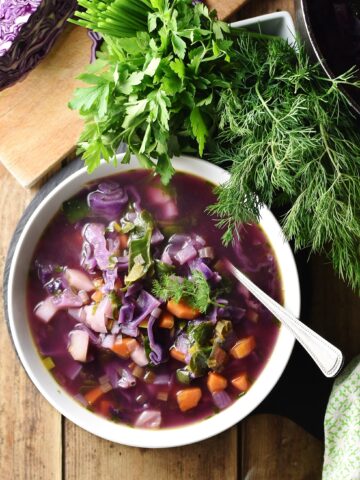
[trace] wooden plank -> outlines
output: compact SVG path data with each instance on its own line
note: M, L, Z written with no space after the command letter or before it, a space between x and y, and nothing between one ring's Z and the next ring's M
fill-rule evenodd
M89 62L90 54L90 40L85 29L69 26L62 34L48 56L22 81L0 93L0 160L19 182L22 186L29 187L72 151L82 129L83 123L78 113L70 110L67 105L72 96L73 90L80 82L74 78L82 72Z
M256 16L261 15L272 12L279 11L288 11L292 16L295 20L295 0L252 0L247 3L238 13L236 17L237 20L249 18Z
M282 417L266 415L255 415L242 424L242 453L243 463L239 478L249 480L306 480L317 480L321 478L321 469L323 449L320 441L315 439L301 428L291 421Z
M197 444L176 448L160 450L144 449L123 446L100 439L84 431L70 422L66 422L65 435L65 462L64 479L89 480L109 479L128 480L150 479L163 480L237 480L237 436L236 427L216 437Z
M14 351L8 334L3 312L3 294L1 281L0 292L1 301L0 310L0 383L1 387L0 402L0 464L1 478L6 479L27 480L61 480L61 417L40 394L26 375ZM0 277L3 277L4 264L9 242L17 221L33 194L21 188L4 168L0 164L0 223L1 227L0 244Z
M235 15L238 10L246 4L249 0L227 0L223 1L215 0L206 0L207 6L211 9L216 9L219 19L226 19L233 15Z

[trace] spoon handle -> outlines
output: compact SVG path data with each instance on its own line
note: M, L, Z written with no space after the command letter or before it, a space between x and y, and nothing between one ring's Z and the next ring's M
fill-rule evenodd
M298 319L265 293L231 263L225 259L224 261L227 267L237 280L245 286L276 318L288 328L299 342L309 354L327 378L328 377L334 377L340 370L343 364L343 356L341 351L307 326Z

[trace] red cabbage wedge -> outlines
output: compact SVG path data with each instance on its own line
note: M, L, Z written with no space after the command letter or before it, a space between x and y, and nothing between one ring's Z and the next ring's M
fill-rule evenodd
M19 80L22 76L35 67L38 63L50 50L59 34L62 30L66 21L73 13L77 5L76 0L3 0L0 4L0 89L7 87Z

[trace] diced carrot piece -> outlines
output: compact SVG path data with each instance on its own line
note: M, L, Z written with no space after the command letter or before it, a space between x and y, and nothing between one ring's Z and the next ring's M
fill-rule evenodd
M246 313L246 315L247 319L253 322L253 323L257 323L259 319L259 313L252 309L248 309Z
M126 337L119 340L116 340L112 348L112 352L113 350L118 356L122 358L127 359L129 358L131 353L139 346L138 342L133 338Z
M104 395L104 392L101 385L100 385L87 392L84 396L84 397L88 403L90 405L94 404L97 400L99 398L103 395Z
M228 383L226 378L219 374L214 372L210 372L208 376L207 383L208 388L211 393L224 390L226 389Z
M128 246L128 235L120 233L119 236L120 246L122 250L126 249Z
M186 363L185 360L185 354L174 348L173 348L171 349L170 350L170 356L177 360L181 362Z
M246 372L243 372L236 377L231 380L232 385L236 388L241 391L247 391L250 387L251 384L247 374Z
M243 358L250 354L255 348L256 344L254 336L250 336L241 339L237 341L235 345L231 348L230 353L234 358L239 359Z
M91 299L97 303L98 303L102 300L103 296L103 294L100 290L96 290L91 296Z
M172 329L174 325L174 316L169 312L165 311L160 315L159 327L168 329Z
M107 416L112 405L112 402L108 400L101 400L100 405L100 412L105 416Z
M184 412L193 408L197 406L201 398L202 394L200 387L194 387L178 391L176 395L177 399L178 405L181 411Z
M198 309L193 308L187 304L187 303L181 300L179 301L181 302L176 302L173 300L169 300L167 303L167 310L171 313L176 317L182 319L188 320L192 320L199 316L200 312Z

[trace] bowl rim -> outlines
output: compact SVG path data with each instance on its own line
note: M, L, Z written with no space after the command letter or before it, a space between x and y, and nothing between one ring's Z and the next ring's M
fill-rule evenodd
M316 61L320 64L327 76L331 79L334 79L341 74L336 74L331 66L329 61L325 56L322 48L318 40L318 37L311 18L309 10L309 0L296 0L298 4L297 10L298 12L297 16L303 27L305 35L307 35L308 42L311 47L313 55L316 57ZM342 91L351 106L358 115L360 115L360 104L343 85L339 85Z
M237 400L228 408L209 418L182 426L157 430L137 429L121 424L113 423L87 410L69 395L54 379L41 363L50 383L39 379L34 365L28 359L29 353L24 350L15 319L14 307L16 300L15 277L25 271L21 261L21 253L28 237L34 228L34 221L40 218L51 201L56 201L67 186L76 186L75 192L80 190L84 184L105 176L141 168L133 157L129 165L120 165L115 169L110 165L103 162L98 170L89 175L84 167L70 175L57 185L39 204L30 216L19 237L11 260L8 279L7 300L9 327L15 348L22 364L33 383L54 408L71 421L91 433L111 441L131 446L151 448L163 448L179 446L197 442L216 435L238 423L259 405L275 386L287 364L292 351L295 339L287 329L281 328L272 353L263 370L247 394ZM272 244L283 279L283 288L291 288L285 285L285 277L292 278L292 301L290 307L293 314L300 315L300 288L298 275L294 258L288 243L284 241L281 229L274 216L268 209L263 208L261 224L265 216L281 237L283 242L282 248L287 256L285 276L284 266L279 262L279 250ZM213 182L223 182L229 177L228 173L220 167L205 161L191 157L180 157L172 160L175 170L194 174ZM57 206L52 215L56 212L64 199L57 201ZM39 237L48 222L44 222ZM35 343L31 337L33 349L36 350ZM124 154L118 156L119 164ZM284 292L285 306L287 301L287 296ZM269 237L268 231L264 228L265 233ZM38 240L33 243L34 249ZM40 355L36 352L40 362Z

